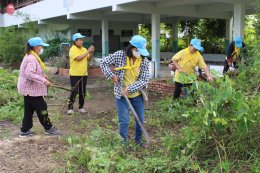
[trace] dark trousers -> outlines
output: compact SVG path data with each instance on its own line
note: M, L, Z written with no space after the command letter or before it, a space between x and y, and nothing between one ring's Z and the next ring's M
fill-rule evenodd
M73 109L73 105L75 101L76 95L79 94L79 109L83 108L84 104L84 101L86 93L87 77L88 76L70 76L70 81L72 89L72 91L69 98L69 102L68 109Z
M227 72L229 69L228 61L226 59L224 65L223 73L227 73ZM237 70L238 66L236 62L232 62L234 66L234 68L236 68Z
M186 84L182 84L178 82L175 82L175 88L173 96L173 99L175 99L179 98L182 91L183 86L184 87L188 87L192 86L192 83Z
M35 110L37 114L40 122L44 128L44 129L49 130L52 126L52 125L48 116L47 107L47 105L43 97L41 96L38 97L24 96L24 115L22 123L21 131L23 132L27 132L29 130L33 127L33 114Z

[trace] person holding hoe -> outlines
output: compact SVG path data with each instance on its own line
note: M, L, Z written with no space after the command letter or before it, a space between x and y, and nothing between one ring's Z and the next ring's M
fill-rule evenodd
M20 71L17 88L19 93L24 96L24 115L22 123L21 130L19 137L31 136L35 134L30 130L33 126L33 114L36 110L40 122L45 130L45 134L52 135L59 135L62 133L53 126L48 116L47 105L43 97L47 95L47 87L51 86L50 82L44 74L44 70L46 70L45 64L44 64L39 56L43 53L44 49L42 48L49 45L43 42L42 38L38 37L34 37L29 39L26 45L26 54L22 62L20 67Z
M139 35L136 35L132 37L129 44L124 50L120 50L102 59L100 66L104 74L108 79L112 79L114 86L115 101L116 103L118 116L119 126L119 132L124 141L127 142L128 140L128 126L130 121L129 108L128 102L124 96L128 96L127 97L135 111L137 115L139 120L135 119L135 142L138 144L142 144L142 131L144 120L144 99L141 90L148 85L149 77L149 62L146 56L149 56L149 52L147 51L146 46L147 42L145 38ZM108 67L112 65L115 67L112 73L111 69ZM137 122L140 120L140 124Z
M204 49L201 45L201 40L197 39L192 39L190 43L189 47L182 50L172 57L173 64L176 68L175 77L174 75L175 81L175 88L173 96L173 100L179 98L183 87L189 87L192 85L193 81L189 81L185 84L181 79L181 74L190 75L190 74L194 74L196 65L198 67L204 70L208 80L211 81L212 77L206 65L202 56L199 51L203 51Z
M70 80L72 91L69 98L68 109L68 113L69 115L74 113L73 106L77 94L79 94L79 112L81 113L85 113L87 112L84 108L85 97L86 93L86 89L88 73L88 63L93 57L94 51L94 47L92 44L88 49L88 50L84 47L83 46L83 38L85 38L86 37L80 34L81 33L77 33L72 36L72 38L73 44L69 51L70 63L70 68L69 72L70 76Z

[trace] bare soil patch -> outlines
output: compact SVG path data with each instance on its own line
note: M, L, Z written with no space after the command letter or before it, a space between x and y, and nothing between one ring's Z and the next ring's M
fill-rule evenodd
M67 100L69 96L69 92L58 89L50 89L49 95L46 99L48 106L49 115L53 125L62 131L63 135L59 137L48 136L43 133L44 131L38 120L37 115L34 118L34 125L32 129L37 134L33 137L21 138L18 137L19 131L19 124L13 124L8 121L0 121L0 172L6 173L15 172L53 172L66 166L66 162L64 156L68 149L67 143L65 139L66 136L81 135L88 135L91 131L97 127L107 128L116 130L118 129L116 112L112 82L102 78L94 78L88 77L87 91L88 91L84 108L89 112L86 114L81 114L77 112L77 101L74 105L75 115L67 115ZM65 87L70 88L69 77L56 75L51 76L51 78L55 83ZM160 96L155 93L149 93L150 100L149 107L152 107L154 101L158 100ZM133 129L130 129L130 134L133 134ZM22 111L20 116L23 116Z

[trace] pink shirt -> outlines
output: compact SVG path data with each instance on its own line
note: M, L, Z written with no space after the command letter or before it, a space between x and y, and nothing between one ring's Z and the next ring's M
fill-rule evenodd
M18 80L18 86L17 84L18 91L21 95L28 96L46 96L47 94L47 88L44 83L46 80L44 77L44 72L38 61L35 56L30 54L31 55L25 55L25 56L20 67L20 74Z

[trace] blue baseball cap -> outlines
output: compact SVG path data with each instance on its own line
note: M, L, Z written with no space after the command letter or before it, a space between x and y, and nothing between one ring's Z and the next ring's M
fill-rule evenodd
M191 45L198 50L202 52L204 51L204 49L201 45L201 40L199 39L192 39L190 43L190 45Z
M146 48L146 46L147 42L145 38L139 35L135 35L135 37L134 35L130 41L129 41L132 46L136 47L139 53L143 56L149 56L150 54Z
M43 47L48 46L50 45L48 44L43 42L42 38L38 37L32 37L34 38L30 38L28 41L28 42L31 47L40 46L45 46Z
M234 41L237 48L241 48L242 46L242 38L237 36L238 37L235 37Z
M76 33L72 36L72 40L75 41L78 39L87 37L80 34L82 33Z

